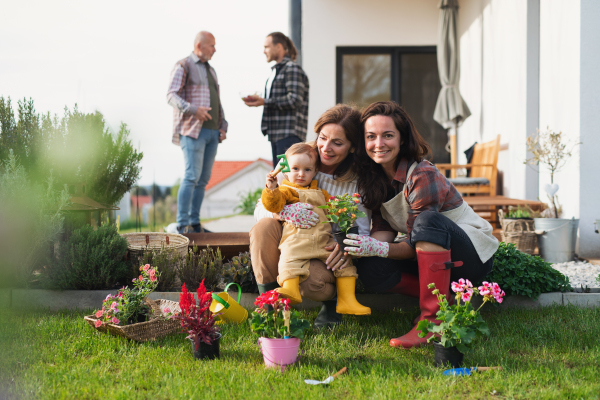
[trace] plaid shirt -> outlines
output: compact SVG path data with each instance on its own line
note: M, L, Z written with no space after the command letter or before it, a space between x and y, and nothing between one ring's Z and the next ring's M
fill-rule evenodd
M276 69L276 75L273 81L269 98L265 98L261 127L263 135L268 135L268 141L275 142L294 135L305 142L307 134L308 112L309 82L307 77L302 68L287 56L281 62L272 67Z
M179 61L175 66L172 72L167 97L167 101L173 108L174 123L173 130L172 143L179 145L180 135L187 136L197 139L199 135L203 122L194 117L198 107L210 107L210 93L207 72L207 66L212 74L219 93L219 87L216 72L208 63L204 63L193 53L186 58ZM227 131L228 124L225 119L222 105L219 102L219 129Z
M405 198L409 206L407 225L408 237L410 237L414 221L419 214L424 211L435 211L442 212L451 210L460 206L463 202L462 196L456 189L436 167L430 162L425 160L421 162L416 166L407 182L406 178L408 170L411 165L406 159L402 159L392 182L396 195L402 191L405 184L408 186L405 192ZM382 216L379 210L373 212L371 233L378 231L389 231L397 233Z

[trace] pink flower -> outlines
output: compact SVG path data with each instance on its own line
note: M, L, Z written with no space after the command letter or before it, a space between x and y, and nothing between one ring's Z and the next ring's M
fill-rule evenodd
M336 199L335 196L331 196L329 200L335 200Z
M155 276L155 271L154 269L151 269L150 268L149 273L151 277Z
M146 264L145 266L144 264L143 270L146 271L150 268L150 264Z
M479 293L483 296L489 295L491 292L491 286L488 282L484 281L483 283L482 281L482 286L478 287Z
M171 311L169 307L165 307L163 311L165 313L170 313Z
M103 311L102 310L98 310L95 315L97 318L101 318L103 314Z
M101 320L96 320L94 323L95 327L97 328L101 326L103 325L101 324L103 324Z
M118 304L117 302L113 302L110 307L110 308L114 310L118 308Z
M143 276L141 275L138 277L139 281L143 281Z
M157 280L156 276L152 275L150 278L151 281L154 282Z
M451 289L456 293L462 292L463 290L463 286L460 284L456 282L452 282L451 285Z
M120 320L115 317L114 316L111 320L111 322L115 324L119 324L120 322Z
M351 196L360 198L360 194L359 193L355 193Z
M136 280L138 279L134 278L133 277L132 282L136 282Z
M473 291L471 290L467 290L467 291L463 293L461 297L463 301L463 302L467 302L471 299Z

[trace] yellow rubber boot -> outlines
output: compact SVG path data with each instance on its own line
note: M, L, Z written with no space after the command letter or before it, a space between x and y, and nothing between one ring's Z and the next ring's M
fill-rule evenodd
M299 277L295 277L297 278L289 279L284 281L282 287L275 289L276 291L284 297L289 299L291 305L302 303L302 299L299 290Z
M341 314L362 315L371 315L371 309L360 304L355 297L355 287L356 277L336 277L337 295L337 304L336 311Z

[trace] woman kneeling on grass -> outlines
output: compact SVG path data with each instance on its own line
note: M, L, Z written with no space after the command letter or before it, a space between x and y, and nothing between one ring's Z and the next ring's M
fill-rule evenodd
M333 196L357 192L357 182L354 167L355 161L354 154L362 134L359 111L347 105L338 105L326 111L315 124L315 131L317 135L316 146L320 161L319 171L315 177L320 187ZM250 250L253 269L257 280L260 294L278 288L277 278L280 253L279 247L282 236L283 227L280 221L302 228L299 233L306 229L310 229L318 223L318 216L313 210L313 205L301 202L285 206L282 212L278 214L267 212L260 202L256 207L255 216L258 221L250 231ZM336 278L333 272L345 268L353 268L350 257L341 253L336 243L335 250L325 262L313 258L308 266L309 272L308 278L299 284L301 297L316 301L322 301L323 305L314 323L315 328L329 327L341 322L342 315L337 312L336 287ZM367 217L359 218L355 221L361 235L368 235L370 228L370 212L360 204L359 209L366 213ZM345 279L346 289L354 292L356 276L354 275ZM365 314L371 310L363 306L359 314ZM329 251L333 250L334 246L324 247Z
M419 338L416 329L416 322L425 319L433 322L439 309L437 299L426 286L432 282L451 302L450 281L463 278L478 282L492 270L492 258L499 245L490 224L474 213L451 183L426 158L430 152L429 146L419 134L405 110L394 102L376 102L367 107L360 118L365 132L356 151L359 192L366 207L373 210L371 236L349 234L344 244L356 247L344 247L349 254L361 257L357 262L358 274L367 289L378 292L395 292L418 297L421 311L412 330L403 336L390 340L390 346L409 348L426 344L426 338ZM404 241L395 244L394 239L400 231L407 235Z

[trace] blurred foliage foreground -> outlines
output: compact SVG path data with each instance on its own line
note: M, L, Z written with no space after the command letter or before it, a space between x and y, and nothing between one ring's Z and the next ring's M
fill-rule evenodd
M87 196L98 202L115 206L139 178L141 171L140 162L144 154L133 148L126 125L122 124L118 133L112 133L101 113L84 114L75 106L72 111L65 107L64 117L36 113L33 101L24 99L17 102L17 115L9 98L0 97L0 255L0 286L26 287L35 279L34 272L41 267L63 231L65 221L72 213L61 212L71 195L68 191L68 186L80 183L87 183Z

